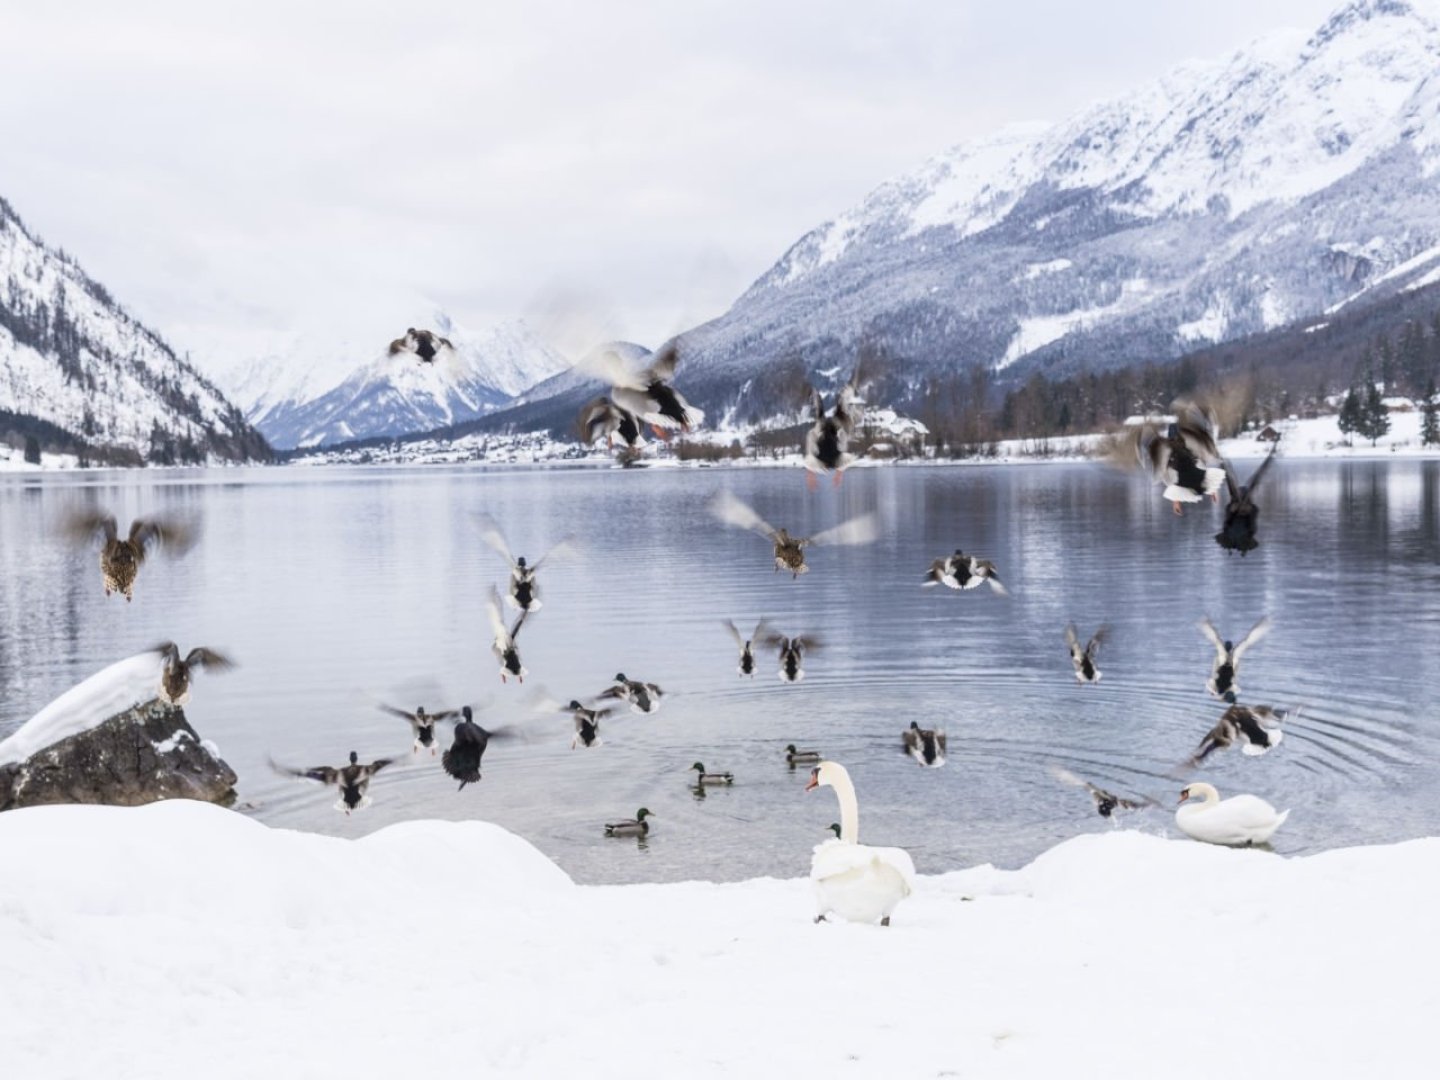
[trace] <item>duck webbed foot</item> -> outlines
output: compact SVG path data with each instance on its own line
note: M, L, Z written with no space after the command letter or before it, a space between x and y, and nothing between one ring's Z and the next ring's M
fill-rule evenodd
M807 470L806 475L806 485L808 490L812 492L817 491L819 486L818 479L814 472Z
M835 489L839 489L842 485L844 472L841 470L837 469L833 474L832 484Z
M1173 511L1176 516L1180 516L1183 515L1182 503L1178 500L1174 500L1172 504L1173 506Z

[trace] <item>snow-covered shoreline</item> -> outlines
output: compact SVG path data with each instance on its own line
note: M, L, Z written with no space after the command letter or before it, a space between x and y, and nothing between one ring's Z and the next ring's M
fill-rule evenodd
M833 1073L859 1077L1274 1076L1421 1078L1433 1074L1428 1024L1440 1002L1431 908L1440 880L1440 838L1286 859L1121 831L1070 839L1016 872L984 866L925 879L888 928L813 923L808 882L766 879L733 884L578 886L523 840L486 823L409 822L354 841L280 830L205 804L173 802L137 809L48 807L1 814L0 1007L8 1076L58 1078L125 1072L148 1077L467 1077L500 1072L533 1077L789 1076ZM807 872L809 851L795 851L795 874Z

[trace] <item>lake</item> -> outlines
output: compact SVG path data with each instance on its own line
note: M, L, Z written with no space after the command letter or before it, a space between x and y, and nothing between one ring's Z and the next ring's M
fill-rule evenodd
M1294 812L1273 845L1284 854L1440 832L1440 461L1280 461L1265 482L1260 550L1230 559L1212 542L1221 509L1205 504L1176 519L1154 486L1094 464L852 469L841 490L807 491L800 470L680 469L282 468L0 476L0 737L96 669L166 639L225 650L240 664L231 673L199 675L187 715L238 772L242 809L271 825L354 837L407 818L483 818L516 830L585 882L799 876L838 811L831 791L802 792L809 770L785 767L784 744L815 747L849 767L858 789L864 841L909 848L922 873L987 862L1014 867L1076 832L1107 829L1083 791L1057 784L1046 768L1055 762L1118 793L1151 793L1167 807L1126 818L1127 825L1175 834L1170 809L1182 784L1174 772L1224 710L1204 690L1213 652L1196 627L1203 613L1234 638L1268 612L1275 629L1245 657L1242 701L1304 709L1266 757L1219 751L1199 774L1226 794L1252 792ZM86 498L121 516L164 510L202 519L204 537L187 556L146 562L132 604L103 596L94 549L70 550L56 537L56 519ZM543 570L544 605L520 634L526 685L500 683L483 601L506 568L479 539L480 512L500 520L516 552L534 558L568 533L580 540L580 553ZM412 756L409 726L374 707L375 699L404 707L489 702L479 721L508 735L490 744L481 782L460 792L432 756ZM705 505L722 488L753 504L771 523L804 535L871 508L879 513L882 537L871 547L811 549L808 576L778 575L762 538L715 523ZM529 705L537 687L564 701L603 690L618 670L667 690L661 712L605 720L601 748L570 750L570 717L537 715ZM723 618L747 629L763 614L780 632L823 637L800 685L782 684L768 655L754 680L740 678ZM266 757L301 766L343 763L349 751L401 759L372 783L373 806L349 818L332 810L335 791L277 777ZM929 561L958 547L995 560L1012 595L920 588ZM1062 635L1071 618L1085 635L1103 620L1114 627L1095 687L1075 682ZM950 763L922 770L900 751L900 732L912 720L949 730ZM645 806L656 814L648 841L604 839L601 826ZM734 787L695 795L689 766L735 772Z

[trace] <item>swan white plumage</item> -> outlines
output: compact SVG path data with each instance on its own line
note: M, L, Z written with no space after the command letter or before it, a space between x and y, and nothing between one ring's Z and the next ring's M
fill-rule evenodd
M1180 794L1181 805L1175 814L1177 826L1191 838L1208 843L1230 846L1247 846L1266 842L1287 819L1290 811L1277 812L1272 805L1257 796L1244 794L1221 800L1217 789L1211 783L1191 783Z
M810 875L817 902L817 923L832 913L852 922L889 924L890 917L896 906L914 890L915 870L910 855L902 849L864 846L858 843L858 805L853 784L846 769L836 762L824 761L812 770L807 792L818 786L830 786L835 790L841 811L841 838L825 841L814 848Z

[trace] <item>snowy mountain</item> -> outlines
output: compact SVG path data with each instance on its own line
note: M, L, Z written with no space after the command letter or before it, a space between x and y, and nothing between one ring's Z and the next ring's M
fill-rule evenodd
M124 311L100 284L91 280L71 257L46 245L26 228L8 204L0 199L0 414L15 414L7 425L61 435L68 450L72 445L98 461L135 463L146 460L170 463L268 458L270 449L223 394L152 332Z
M440 311L415 326L431 328L454 343L454 352L442 353L433 364L420 363L412 354L388 355L388 341L332 347L327 351L297 339L282 355L264 357L231 374L226 380L237 399L245 403L247 416L278 448L311 447L380 436L396 436L463 423L508 404L524 391L570 367L569 362L519 321L471 334Z
M1059 124L1018 127L954 148L871 193L860 205L805 235L720 318L682 335L681 381L688 395L717 415L762 416L779 370L798 363L810 371L851 364L862 341L894 357L912 389L926 376L982 364L1018 380L1039 369L1059 374L1166 358L1440 280L1440 0L1357 0L1342 7L1313 35L1279 32L1216 62L1188 65L1121 99L1096 105Z

